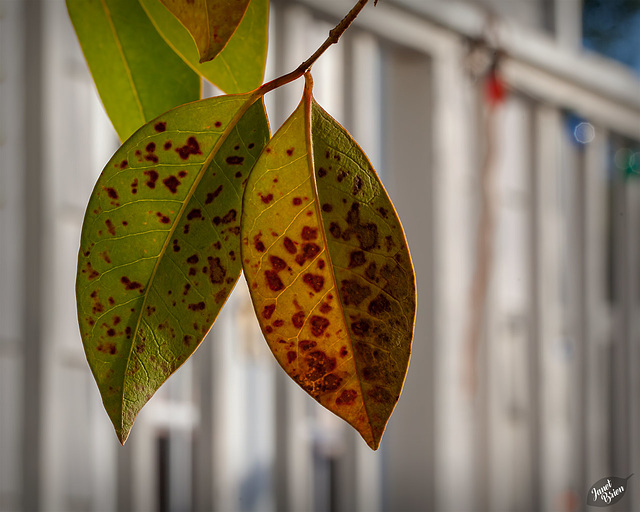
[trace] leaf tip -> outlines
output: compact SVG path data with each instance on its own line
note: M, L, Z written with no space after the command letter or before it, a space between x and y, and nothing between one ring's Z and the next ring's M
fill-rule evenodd
M121 445L124 446L129 436L130 430L130 429L124 430L126 429L116 430L116 434Z

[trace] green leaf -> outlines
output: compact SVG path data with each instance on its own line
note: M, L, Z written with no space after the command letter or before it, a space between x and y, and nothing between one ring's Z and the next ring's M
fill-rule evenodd
M87 358L120 441L124 443L139 411L163 382L191 355L209 330L240 274L240 216L242 191L249 172L270 135L262 100L253 94L212 98L178 107L144 126L122 145L104 169L92 193L83 224L76 287L79 324Z
M252 90L260 86L263 80L267 53L269 0L251 0L244 17L225 48L210 62L200 63L197 49L189 33L171 13L157 0L141 0L141 3L157 30L178 55L195 71L227 93L240 93Z
M259 322L269 345L279 363L290 376L317 401L356 428L372 449L377 449L386 424L399 397L408 365L415 317L415 277L405 237L394 207L366 156L345 130L314 102L309 77L303 101L268 144L253 170L245 190L242 215L243 267Z
M142 125L173 107L199 98L201 85L199 77L172 51L159 35L136 0L67 0L68 11L101 99L120 139L125 140Z
M182 0L160 0L167 8L182 24L189 32L198 50L200 63L209 61L216 57L226 45L240 23L247 9L249 0L192 0L188 1Z

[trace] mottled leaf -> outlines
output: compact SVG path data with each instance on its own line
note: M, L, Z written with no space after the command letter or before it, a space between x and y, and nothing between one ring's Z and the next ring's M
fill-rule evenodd
M263 102L251 95L210 98L178 107L144 126L122 145L101 173L89 202L82 231L76 288L80 329L88 361L98 385L106 408L121 442L126 440L136 415L157 389L194 351L210 328L240 274L240 215L242 191L249 172L269 136Z
M388 420L400 394L409 361L415 314L415 279L407 245L399 219L378 177L363 152L346 131L313 101L309 78L303 101L266 147L253 170L245 191L242 216L243 266L257 315L267 341L280 365L313 398L356 428L371 448L376 449Z
M236 30L246 11L250 0L160 0L188 31L193 39L198 51L200 63L210 61L220 53Z
M173 50L195 71L227 93L240 93L252 90L261 85L263 79L267 52L269 0L251 0L243 19L226 46L212 61L200 63L198 51L188 31L158 0L139 0L158 31Z
M67 0L68 11L101 99L119 137L124 140L145 123L177 105L196 100L200 97L201 84L199 78L172 50L159 35L137 1L127 0Z

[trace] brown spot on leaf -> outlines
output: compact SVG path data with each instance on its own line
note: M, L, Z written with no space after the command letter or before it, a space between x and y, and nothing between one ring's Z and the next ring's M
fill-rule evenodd
M220 258L216 257L208 256L209 268L209 278L212 284L222 284L226 275L226 269L221 265Z
M287 149L286 152L288 156L292 156L294 153L294 149L296 149L292 147L292 148Z
M393 395L389 391L384 388L380 386L377 386L367 391L367 395L374 401L378 403L392 403L394 400Z
M179 155L181 159L186 160L188 159L190 155L201 155L202 153L200 149L199 144L197 140L194 136L190 136L187 140L184 146L179 147L175 150Z
M337 390L340 386L343 380L342 378L334 374L327 374L323 379L320 388L322 392L329 392Z
M374 282L376 275L377 266L375 262L373 262L369 264L365 270L365 274L368 279Z
M187 283L184 285L183 294L185 297L188 293L191 287L191 284Z
M115 227L113 223L110 219L105 220L105 224L110 235L115 236Z
M351 228L343 233L343 239L347 240L349 239L344 236L349 234L350 230L354 232L360 243L360 248L366 251L372 249L377 245L378 237L378 229L376 224L372 223L361 223L359 209L360 205L354 201L347 215L347 223Z
M353 268L358 267L364 264L366 261L364 252L359 250L357 251L353 251L350 253L350 257L349 268Z
M353 187L353 195L357 195L362 189L363 185L363 181L361 177L360 176L356 176L354 180Z
M336 405L352 405L357 397L357 392L353 390L344 390L336 400Z
M192 264L197 264L199 260L199 257L196 255L198 254L194 254L186 259L187 263Z
M222 123L220 121L216 121L214 124L215 127L221 127ZM189 3L193 3L193 0L188 0Z
M294 243L289 237L285 237L283 241L285 249L291 254L295 254L297 251L297 249Z
M329 231L333 237L337 238L341 238L341 229L339 225L335 222L331 222L330 224Z
M214 297L214 301L217 303L221 303L224 300L227 295L227 289L226 287L218 291Z
M314 258L320 252L320 248L317 244L313 243L306 243L302 245L302 253L297 255L295 259L298 264L302 266L306 260L310 260Z
M169 189L171 193L175 194L177 192L177 188L181 183L176 176L171 175L163 180L164 185Z
M111 260L107 251L105 251L100 253L101 258L108 264L112 263L111 262Z
M143 174L147 176L149 180L145 183L150 189L154 189L155 187L156 182L158 179L159 175L157 171L152 169L153 170L144 171Z
M117 353L117 349L115 344L113 343L108 343L104 344L100 343L96 348L99 352L107 354L114 355Z
M266 305L263 309L262 313L262 317L266 319L270 319L272 315L275 310L276 306L275 304L269 304L271 305Z
M369 313L375 316L379 316L384 313L391 313L391 305L388 299L384 295L380 294L370 302L368 308Z
M321 313L325 314L329 313L332 309L332 308L328 303L324 302L323 302L319 308Z
M307 351L317 346L317 342L312 340L300 340L298 344L299 348L303 351Z
M290 364L297 359L297 355L295 351L289 351L287 354L287 359L289 364Z
M118 195L117 191L113 188L107 188L105 189L109 197L113 199L118 199L119 196Z
M225 224L235 221L237 216L237 213L235 209L231 209L222 217L221 221L224 225Z
M225 162L229 165L241 165L244 161L244 157L243 157L235 155L234 156L230 156L226 158Z
M194 311L204 310L205 308L205 303L201 301L201 302L196 303L192 303L188 305L188 309Z
M287 266L286 262L281 258L273 255L269 257L269 260L271 264L274 271L277 272L286 268Z
M305 376L306 379L312 381L316 381L334 370L336 366L336 359L328 357L323 351L313 351L304 359L309 368L309 372Z
M303 311L299 311L293 315L292 316L291 320L294 327L300 329L304 324L305 317L305 313Z
M322 211L327 212L325 213L330 213L333 209L332 205L328 203L324 203L322 206Z
M156 212L158 213L156 214L159 219L159 222L166 224L170 223L170 218L167 216L166 216L160 212Z
M370 324L368 320L362 319L351 323L351 328L354 334L358 336L366 336L370 329Z
M121 161L119 166L121 170L122 169L125 169L128 165L128 161L126 159Z
M190 220L196 219L198 218L202 218L201 210L199 209L193 208L187 215L187 219Z
M205 204L210 204L221 192L223 188L223 185L219 185L215 191L213 192L208 193L205 202Z
M163 147L165 151L171 149L172 145L172 142L170 141L166 141L163 146Z
M294 197L292 200L292 204L296 206L300 205L302 203L302 199L299 197Z
M157 122L154 127L156 132L164 132L166 129L166 122Z
M317 175L321 178L325 177L327 174L327 170L322 167L320 167L317 171Z
M327 318L315 315L310 318L311 331L314 336L321 336L330 324L330 322Z
M269 288L273 291L278 291L283 290L284 286L282 282L277 273L271 270L267 270L265 273L266 283Z
M142 284L138 282L132 281L131 281L128 277L124 276L120 279L121 283L125 285L125 289L128 290L133 290L142 288Z
M320 275L316 275L307 273L303 277L303 282L312 288L316 293L322 290L324 286L324 277Z
M386 247L386 251L388 252L392 251L391 250L395 245L395 243L392 236L386 236L385 239Z
M191 335L184 335L183 338L183 344L188 347L189 346L191 345L193 338Z
M284 320L280 319L278 319L274 321L272 325L275 327L282 327L280 326L284 325Z
M317 228L312 228L308 226L304 226L302 230L301 235L302 239L307 240L312 240L316 239L318 235L317 232L318 232Z
M258 194L261 199L262 202L266 204L270 203L273 199L273 194L269 193L269 194L265 196L260 193Z
M265 251L265 247L264 243L260 240L261 234L261 232L255 235L253 240L255 249L259 252L263 252Z
M356 280L343 280L341 283L341 294L345 305L353 305L357 306L368 297L371 293L369 286L361 286Z

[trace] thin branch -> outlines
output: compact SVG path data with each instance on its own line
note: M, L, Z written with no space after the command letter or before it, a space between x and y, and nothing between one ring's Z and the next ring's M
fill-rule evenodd
M359 0L353 8L349 12L329 33L329 35L323 43L311 56L293 71L285 75L279 77L263 85L256 90L257 98L277 88L287 84L303 76L312 66L321 55L332 45L338 42L340 38L343 34L356 18L368 2L370 0ZM374 5L379 1L375 0Z

